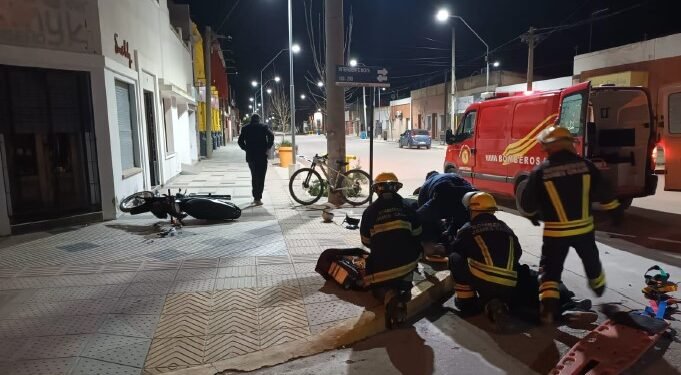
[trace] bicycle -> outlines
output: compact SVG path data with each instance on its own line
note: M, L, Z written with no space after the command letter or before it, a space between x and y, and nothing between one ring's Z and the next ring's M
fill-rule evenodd
M368 173L360 169L353 169L343 173L341 169L350 164L342 161L336 161L339 170L332 169L327 163L328 159L328 155L318 156L316 154L312 160L301 156L299 157L311 163L311 167L299 169L291 177L289 183L289 191L294 200L303 205L309 205L313 204L326 194L328 197L328 192L340 192L344 200L351 205L358 206L367 203L371 196L371 187L372 183ZM327 169L336 176L336 183L334 187L329 187L329 175ZM326 179L322 179L321 175L316 170L318 165Z

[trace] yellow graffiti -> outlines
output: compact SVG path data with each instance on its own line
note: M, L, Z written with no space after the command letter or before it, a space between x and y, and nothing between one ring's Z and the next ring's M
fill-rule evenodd
M540 123L531 131L521 139L507 146L503 153L504 159L503 165L508 165L513 157L519 157L523 156L537 144L536 137L541 130L554 123L558 115L557 113L556 113L549 116Z

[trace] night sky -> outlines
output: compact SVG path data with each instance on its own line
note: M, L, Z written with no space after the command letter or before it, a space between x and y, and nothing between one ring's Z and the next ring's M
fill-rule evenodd
M443 6L465 19L491 47L491 61L499 60L503 70L526 72L527 48L517 37L531 26L541 29L587 21L593 12L602 11L594 17L608 17L593 21L592 51L681 32L678 11L672 11L673 0L582 0L560 1L532 0L345 0L346 33L350 13L354 17L351 53L361 63L386 67L390 73L392 87L388 96L409 96L409 90L441 82L450 64L451 27L434 21L434 13ZM237 104L243 112L247 109L248 97L254 94L249 82L259 79L261 69L279 51L288 46L287 16L287 0L175 0L190 4L192 17L201 28L207 24L217 29L235 3L239 3L218 33L232 37L231 42L222 41L223 49L234 51L224 56L232 60L230 72L238 71L239 75L229 75L230 81L236 93ZM589 26L587 22L572 28L542 31L545 38L535 50L535 75L550 78L572 74L572 60L575 54L589 52ZM295 56L296 92L308 94L308 88L303 77L306 71L313 70L311 50L306 28L304 3L311 4L315 22L324 0L293 0L294 18L294 38L304 50ZM463 25L457 22L457 78L471 76L484 67L484 45ZM282 53L273 68L283 77L288 77L288 56ZM316 109L309 99L296 105L303 112L310 112ZM270 70L265 75L265 81L275 73Z

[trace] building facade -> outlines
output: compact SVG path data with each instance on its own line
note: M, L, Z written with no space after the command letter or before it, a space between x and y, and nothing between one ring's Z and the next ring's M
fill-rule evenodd
M404 133L407 129L412 129L412 97L390 101L390 120L388 128L388 140L395 141L399 140L400 135Z
M196 123L191 46L182 39L182 30L171 25L167 0L84 0L76 2L63 0L37 0L28 2L0 0L0 117L4 120L0 128L0 153L3 178L0 182L0 234L7 235L44 220L50 221L84 215L115 219L118 202L127 195L161 185L179 173L183 164L197 160L198 150L189 142Z

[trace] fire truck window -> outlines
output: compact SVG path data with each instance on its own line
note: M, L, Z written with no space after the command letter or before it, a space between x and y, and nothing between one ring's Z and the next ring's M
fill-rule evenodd
M474 130L477 112L473 111L468 113L467 113L461 124L459 128L458 134L469 136L473 134Z
M674 93L669 96L668 108L669 114L668 112L669 134L681 134L681 93Z
M560 117L560 125L566 128L574 135L581 135L583 123L583 94L577 93L566 97L562 103Z

